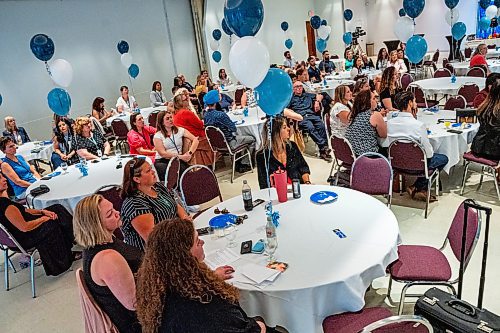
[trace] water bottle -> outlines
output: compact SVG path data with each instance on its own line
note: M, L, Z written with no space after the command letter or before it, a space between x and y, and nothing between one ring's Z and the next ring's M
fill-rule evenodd
M323 80L323 85L326 86L327 86L327 83L326 76Z
M267 219L266 228L265 226L266 233L265 252L270 256L269 260L270 262L274 261L274 254L278 246L277 236L276 232L276 228L270 216L268 216Z
M243 180L242 195L244 204L244 208L246 211L250 211L253 210L253 203L251 189L246 180Z

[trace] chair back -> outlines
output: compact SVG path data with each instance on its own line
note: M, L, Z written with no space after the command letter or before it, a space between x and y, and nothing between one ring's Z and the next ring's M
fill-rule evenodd
M335 54L333 55L332 55L331 59L339 59L339 55Z
M467 59L471 58L472 53L473 51L472 49L467 47L466 49L465 47L464 54L465 58Z
M458 96L454 96L449 98L446 102L444 106L444 110L449 110L453 111L456 109L462 109L466 107L467 105L467 103L464 97L459 95Z
M207 167L203 165L194 165L187 168L181 176L180 179L180 188L182 199L186 205L190 206L203 204L218 197L221 202L223 201L219 186L215 174Z
M353 164L351 170L350 188L371 195L380 195L385 194L390 195L392 191L392 185L393 175L392 168L389 161L382 155L377 153L365 153L358 157Z
M455 70L452 64L448 62L445 66L445 68L449 70L452 74L455 73Z
M393 170L411 174L425 174L426 178L428 178L427 162L427 158L424 150L418 142L410 138L402 138L393 142L389 145L388 152L389 159Z
M472 105L474 99L479 92L479 88L476 84L472 83L467 84L467 83L460 87L458 91L458 95L460 95L464 97L467 103L467 105Z
M402 332L409 333L435 333L432 324L426 319L420 316L412 315L400 315L398 316L393 316L376 321L364 327L359 333L369 333L373 332L396 333Z
M95 117L91 116L89 118L92 124L92 126L94 130L98 130L103 136L106 134L104 128L100 122Z
M491 44L487 45L487 48L490 49L496 49L496 44Z
M152 112L151 112L148 117L148 122L149 126L151 126L157 128L157 118L159 113L160 112L156 110Z
M441 68L435 71L433 76L434 78L445 77L451 77L452 75L452 74L448 69L444 68Z
M409 84L413 82L413 77L408 73L404 73L400 78L400 84L402 88L402 89L406 90L409 85Z
M96 190L94 194L99 194L112 203L114 209L120 212L123 204L123 200L121 194L122 189L121 185L104 185ZM113 233L116 237L122 240L125 238L120 228L117 228Z
M178 186L180 167L180 161L178 157L177 156L175 157L170 159L166 169L165 180L165 185L168 189L175 190Z
M473 108L461 108L459 109L455 109L456 115L456 123L460 122L475 123L477 122L477 109Z
M330 113L326 112L324 115L324 121L327 137L330 138L331 134L331 128L330 117Z
M437 49L435 53L433 55L432 61L433 63L437 63L439 59L440 53L441 52Z
M219 152L224 153L231 152L231 150L223 133L219 128L212 126L206 126L205 131L207 139L212 151L215 152Z
M465 201L468 200L473 203L475 202L471 199L466 199L459 206L454 217L446 238L449 243L455 257L460 262L462 246L462 239L464 223L464 213L465 215L464 205ZM465 260L464 264L467 265L471 257L480 236L481 222L480 214L476 209L470 208L467 214L467 224L465 248Z
M486 77L486 73L483 68L479 67L473 67L469 69L466 75L466 76L473 77Z
M121 119L115 119L111 122L111 126L114 134L119 139L126 139L129 130L125 122Z
M448 58L443 58L442 65L442 66L444 69L449 62Z
M244 89L237 89L235 92L235 99L234 97L235 105L237 106L241 106L241 100L244 93Z
M427 107L427 105L424 92L423 91L420 86L416 85L413 85L409 86L410 90L414 93L416 102L418 107L422 108L423 107Z
M351 166L354 162L356 158L353 150L351 145L347 139L335 136L331 136L331 148L334 155L335 160L338 165L347 166Z
M0 246L7 247L13 249L20 249L22 252L22 247L20 247L20 245L14 238L10 233L4 226L4 225L0 223Z

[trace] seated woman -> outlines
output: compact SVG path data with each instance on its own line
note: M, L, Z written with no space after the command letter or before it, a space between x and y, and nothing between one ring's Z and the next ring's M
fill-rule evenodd
M271 122L267 120L262 132L263 142L263 149L258 153L256 157L259 185L261 189L268 187L269 175L280 169L287 171L288 183L291 184L293 179L299 179L302 184L310 184L310 170L308 165L301 153L296 143L289 140L290 136L290 129L285 117L275 117L272 121L271 138L271 142L268 141L268 129ZM266 159L269 158L268 170L266 170ZM271 151L271 156L269 156L269 148Z
M363 69L373 69L375 67L371 58L368 58L367 54L363 52L360 56L362 58L363 62Z
M350 75L351 79L354 79L360 75L362 75L362 71L364 66L365 66L363 61L361 57L359 57L359 56L355 58L354 64L350 72Z
M382 74L382 78L378 92L383 106L387 111L393 111L397 109L394 103L394 99L396 94L401 90L399 87L399 76L395 67L387 67Z
M137 313L144 332L175 333L184 333L199 332L210 333L229 332L252 333L266 333L266 325L261 321L253 318L249 318L239 305L239 294L237 288L225 282L203 262L205 256L203 248L204 241L200 239L191 222L175 219L159 223L151 234L143 263L138 271L137 290Z
M80 117L76 119L74 127L75 131L75 135L73 138L72 145L77 152L79 156L89 160L96 159L104 155L109 155L111 147L108 141L106 141L100 131L96 130L92 131L90 119L85 117Z
M129 90L127 86L121 86L120 89L121 95L117 100L116 106L118 114L119 113L127 112L129 113L131 112L138 107L138 104L133 96L129 95Z
M160 82L156 80L153 84L151 94L150 92L150 97L151 107L166 106L167 100L162 90L162 86ZM178 81L177 84L179 84Z
M352 107L352 99L353 95L348 85L340 85L335 89L335 93L334 104L330 112L330 123L331 127L332 135L339 137L345 137L345 132L349 123L349 117Z
M54 152L52 153L51 160L53 167L56 168L60 166L62 162L66 162L68 166L78 162L78 155L72 144L74 133L70 122L66 119L61 119L58 123L56 128L54 140Z
M130 121L131 129L127 135L127 141L130 148L130 154L138 155L144 155L150 157L154 163L156 153L157 153L154 146L152 142L152 137L157 131L155 127L149 126L144 124L144 120L143 116L139 113L133 113L130 117Z
M387 126L380 112L375 112L377 105L376 95L369 90L360 92L355 98L352 110L349 117L350 123L346 131L345 137L351 144L356 156L359 156L367 152L379 152L378 137L383 138L387 138Z
M104 98L100 97L96 97L93 102L92 105L92 116L98 120L104 127L108 127L106 125L106 120L111 117L113 116L113 115L112 111L106 111L105 108L104 102L105 102Z
M99 306L108 316L121 333L138 333L142 331L135 312L136 302L136 288L134 276L139 268L143 253L137 248L126 244L122 241L114 237L113 232L120 227L122 223L119 212L114 209L112 203L100 195L94 194L81 200L75 208L74 225L75 241L84 248L83 255L83 273L85 282L91 294Z
M15 118L10 116L8 116L4 118L5 130L2 134L3 137L9 137L13 140L12 141L19 145L21 145L27 142L31 141L26 131L23 127L17 127Z
M386 48L381 48L378 53L376 65L376 69L383 71L387 66L389 57Z
M218 78L216 82L218 85L223 86L227 86L232 84L232 82L230 78L227 74L224 68L221 68L219 71Z
M352 51L350 50L346 50L344 54L345 61L344 68L345 71L350 71L354 65L354 55Z
M171 158L178 157L180 161L180 173L181 175L188 166L188 163L192 158L198 147L198 138L185 129L184 128L175 126L173 122L173 115L165 110L158 113L158 131L154 136L153 140L156 153L155 167L158 173L159 179L164 182L165 178L165 172ZM187 152L183 152L183 148L184 138L192 142Z
M4 196L4 194L7 190L7 181L4 176L0 172L0 220L2 224L25 249L37 248L46 274L50 276L56 276L68 270L71 266L74 259L79 259L79 252L72 253L73 239L74 241L73 230L72 217L64 207L58 204L53 205L45 209L40 210L27 208L20 204L15 202Z
M123 222L121 229L124 235L124 239L125 243L136 247L144 251L146 242L150 233L155 225L164 220L179 217L183 219L191 219L182 206L176 203L174 193L166 188L163 183L157 182L155 171L145 159L135 158L125 164L122 191L121 195L124 200L121 210L121 214Z
M389 60L387 64L387 67L393 67L396 69L396 73L400 75L407 72L408 70L404 62L404 60L398 58L398 51L394 50L390 52Z
M195 88L195 94L198 96L202 95L208 92L208 81L202 74L198 75Z
M41 177L36 170L34 166L27 163L21 155L16 155L17 150L17 146L11 137L4 137L0 139L0 150L6 155L2 159L1 170L2 172L8 180L14 191L14 194L17 199L23 199L26 195L26 189L33 183L40 179Z

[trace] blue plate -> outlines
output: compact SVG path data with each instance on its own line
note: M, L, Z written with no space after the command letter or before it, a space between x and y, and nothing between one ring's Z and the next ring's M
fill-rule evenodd
M46 140L42 142L46 145L51 144L54 142L50 140Z
M55 171L57 172L54 172L50 174L46 175L49 177L55 177L61 174L61 172L59 171Z
M223 214L213 217L209 222L209 226L210 226L216 229L218 228L222 228L226 227L228 223L233 225L236 221L237 216L233 214Z
M315 203L320 204L326 204L334 202L338 199L338 195L334 192L328 191L320 191L311 195L310 200Z
M451 127L456 128L461 126L461 123L453 123L451 126Z

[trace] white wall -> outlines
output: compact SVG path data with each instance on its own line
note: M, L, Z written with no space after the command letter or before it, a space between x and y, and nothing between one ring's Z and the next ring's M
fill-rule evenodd
M52 113L47 104L47 94L54 86L42 62L36 59L29 48L29 42L32 36L38 33L44 33L50 36L56 45L53 59L64 58L72 64L74 72L73 82L67 90L72 98L71 117L90 113L93 99L97 96L105 97L107 108L115 105L121 84L130 85L127 72L120 62L120 55L116 48L118 41L124 38L130 45L130 52L140 68L140 74L133 82L133 87L140 106L149 106L149 93L153 81L160 80L163 84L166 95L169 96L175 73L167 32L163 0L87 0L83 1L61 0L50 0L40 1L31 0L27 1L1 1L0 8L0 93L3 97L3 103L0 107L1 117L12 115L26 128L32 138L45 139L50 136ZM192 82L199 71L189 0L165 0L172 36L172 43L178 71L182 71Z
M314 0L315 9L315 13L321 17L322 19L326 19L328 23L332 28L331 35L327 47L331 54L336 54L342 57L344 52L345 46L342 39L344 32L343 5L343 0Z

